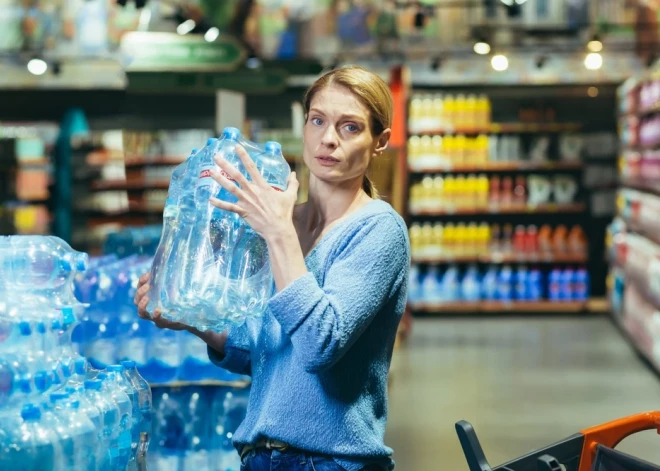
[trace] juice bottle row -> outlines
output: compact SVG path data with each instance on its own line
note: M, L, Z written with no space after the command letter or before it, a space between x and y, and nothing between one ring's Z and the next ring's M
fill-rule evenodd
M461 94L454 95L448 94L444 95L438 94L419 94L413 96L409 106L408 126L411 133L438 132L464 129L473 130L487 130L491 123L491 102L487 96L471 94L467 95Z
M489 135L481 134L475 137L468 137L459 133L459 135L433 136L413 136L409 138L407 145L408 160L410 167L416 170L421 170L427 168L447 168L455 166L474 166L485 165L489 162L519 161L523 158L521 140L519 135Z
M589 274L585 268L555 268L546 273L534 268L530 269L524 266L513 268L507 265L501 267L491 266L484 273L475 266L471 266L463 271L453 265L444 270L436 266L429 267L425 272L415 265L410 269L408 301L413 308L423 305L440 305L444 303L489 301L504 302L532 302L546 300L557 302L578 301L587 301L589 294Z
M577 195L578 185L576 177L569 175L556 175L551 177L542 175L493 177L489 178L484 174L455 175L427 175L422 180L411 185L409 205L412 212L430 210L456 208L484 208L490 206L513 206L529 204L536 205L554 202L564 204L572 203Z
M551 226L546 224L539 228L535 225L518 225L506 224L502 225L483 222L479 223L473 221L468 223L448 224L413 223L409 230L409 234L413 258L426 258L460 256L508 255L525 256L540 255L544 256L577 255L587 255L587 238L581 226L575 225L569 229L566 225Z

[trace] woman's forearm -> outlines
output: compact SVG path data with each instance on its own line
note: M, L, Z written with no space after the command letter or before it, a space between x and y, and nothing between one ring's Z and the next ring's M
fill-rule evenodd
M291 226L276 232L266 240L268 248L270 261L276 288L278 292L285 288L294 281L308 273L303 254L294 226L291 223Z
M228 331L226 330L220 333L215 332L208 330L203 332L193 327L188 327L186 330L194 335L198 337L202 340L212 349L217 352L218 356L223 357L225 356L225 346L227 339L228 335Z

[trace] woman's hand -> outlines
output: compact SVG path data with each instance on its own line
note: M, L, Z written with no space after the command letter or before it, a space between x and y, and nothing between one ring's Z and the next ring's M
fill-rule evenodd
M158 328L166 328L172 330L189 330L189 326L181 323L169 321L161 317L161 312L157 309L151 314L147 311L147 307L149 300L148 293L150 289L149 281L150 273L146 273L139 278L138 288L133 302L138 306L138 314L140 318L152 321Z
M292 222L293 212L297 197L297 193L299 185L294 172L289 175L286 191L280 191L272 188L259 172L254 162L243 147L236 145L236 152L243 164L252 181L248 181L246 177L223 157L216 156L215 161L220 168L212 170L212 177L225 189L237 198L237 203L230 203L211 197L210 201L212 205L218 208L236 213L246 221L252 229L264 238L267 242L273 237L283 234L290 235L292 231L295 236Z

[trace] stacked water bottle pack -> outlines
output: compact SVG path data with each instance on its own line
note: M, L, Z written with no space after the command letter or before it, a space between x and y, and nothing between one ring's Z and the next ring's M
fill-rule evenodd
M87 268L87 255L74 250L59 238L38 236L0 237L0 417L0 469L53 470L77 470L84 471L137 469L138 463L146 452L151 424L151 393L148 385L140 376L132 362L111 366L102 372L90 369L87 360L72 349L71 332L83 307L74 297L73 276Z
M243 138L236 128L226 128L219 139L210 139L202 150L193 152L186 161L176 168L172 177L163 216L163 231L151 270L150 313L158 307L166 319L191 325L201 330L213 329L220 332L230 323L242 324L246 319L261 316L273 291L273 281L265 241L257 234L237 214L215 208L209 202L210 196L234 204L237 198L219 185L212 177L212 171L219 169L214 159L220 157L232 164L247 180L252 180L236 151L236 146L241 145L248 151L261 177L276 191L285 191L290 170L277 142L268 142L262 147ZM222 171L225 177L237 184L236 179Z
M148 458L148 469L174 471L202 470L217 471L240 471L240 457L231 443L233 435L243 419L246 412L249 390L221 387L185 387L183 388L158 388L154 390L154 431Z
M152 384L163 384L178 381L190 382L210 380L231 381L241 381L246 379L217 367L210 362L206 345L202 340L188 332L157 328L152 322L140 319L133 301L136 293L139 277L150 270L153 258L135 254L120 259L114 254L92 259L86 273L76 278L76 294L81 301L89 304L84 320L74 331L73 339L79 351L87 357L94 368L103 369L113 364L128 360L135 362L141 374Z

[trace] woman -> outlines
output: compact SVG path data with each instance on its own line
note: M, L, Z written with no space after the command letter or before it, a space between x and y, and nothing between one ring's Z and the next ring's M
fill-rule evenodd
M250 183L225 160L215 160L220 168L213 177L239 199L234 205L212 198L213 206L239 214L267 243L277 293L272 297L260 325L249 323L218 334L164 321L156 311L152 318L146 310L148 300L148 274L143 277L135 299L141 317L152 319L158 327L188 330L206 341L211 359L219 366L253 378L246 418L232 438L242 458L243 470L355 471L393 469L392 450L383 444L387 411L387 377L398 324L405 307L410 254L405 223L389 205L377 198L376 191L366 175L369 164L386 150L391 131L392 99L386 84L377 76L359 67L343 67L326 74L314 83L305 96L304 161L311 171L308 202L295 206L298 183L293 173L284 192L274 190L260 177L247 153L239 149L241 159L252 176ZM223 174L228 174L238 185L228 180Z

